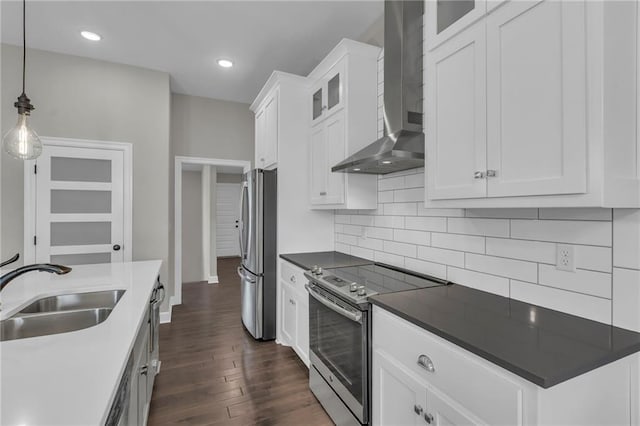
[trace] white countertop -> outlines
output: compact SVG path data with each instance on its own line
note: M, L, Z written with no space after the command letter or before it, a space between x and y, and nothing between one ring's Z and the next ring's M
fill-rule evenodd
M44 296L112 289L127 290L106 321L93 327L72 332L10 341L0 343L0 423L4 426L102 425L106 419L113 396L123 371L161 266L161 260L153 261L75 266L69 274L62 276L41 272L30 272L12 281L1 293L2 309L0 320L9 317L31 302Z

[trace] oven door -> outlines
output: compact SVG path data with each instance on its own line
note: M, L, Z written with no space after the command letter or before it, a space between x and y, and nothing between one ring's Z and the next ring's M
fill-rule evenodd
M314 284L310 283L306 286L309 293L309 306L310 354L311 362L326 381L357 418L365 425L368 421L368 399L369 395L368 382L368 312L359 310Z

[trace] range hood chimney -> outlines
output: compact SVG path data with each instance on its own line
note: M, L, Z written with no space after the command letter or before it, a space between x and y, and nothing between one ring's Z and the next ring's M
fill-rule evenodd
M385 0L384 16L384 114L385 136L379 139L333 167L332 172L375 174L385 174L424 166L424 147L422 93L423 88L422 67L422 18L424 10L424 2L412 0L399 1Z

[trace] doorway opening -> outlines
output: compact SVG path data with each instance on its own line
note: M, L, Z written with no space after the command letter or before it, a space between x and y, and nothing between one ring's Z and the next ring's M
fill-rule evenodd
M237 228L239 209L239 198L242 175L251 169L250 161L185 157L177 156L175 160L174 249L174 276L175 290L171 305L182 304L182 284L188 282L218 283L217 258L239 256L239 238Z

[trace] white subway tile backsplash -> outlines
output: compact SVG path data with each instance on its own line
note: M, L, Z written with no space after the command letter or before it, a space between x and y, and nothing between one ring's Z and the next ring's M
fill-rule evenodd
M377 227L400 228L404 228L405 221L405 217L401 216L375 216L375 226Z
M486 253L489 255L497 256L544 263L555 264L556 252L556 244L546 242L522 240L518 240L503 238L487 238L486 243Z
M357 244L359 247L372 249L373 250L383 250L383 240L371 238L365 238L359 237L361 238L357 238Z
M373 226L374 222L375 216L367 215L354 215L350 217L350 223L354 225L369 226Z
M640 306L640 270L614 268L613 273L613 325L624 328L640 332L640 309L637 308Z
M335 245L335 250L342 253L351 254L351 245L342 243L340 242L336 242Z
M384 215L414 216L416 215L417 211L417 203L413 202L414 203L401 203L385 204L383 209Z
M350 222L350 216L348 215L336 214L335 217L335 223L338 224L349 224Z
M362 226L348 225L343 225L343 233L345 234L359 236L363 236L364 230Z
M405 181L404 176L393 177L389 178L379 179L378 184L378 190L381 191L392 190L404 188Z
M380 251L376 251L374 257L374 261L400 267L405 267L405 258L402 256L389 253Z
M526 281L537 282L537 263L498 257L467 253L465 256L465 268L472 270L516 279Z
M509 297L510 292L509 287L509 280L504 278L449 266L447 269L447 278L448 280L458 284L506 297Z
M393 230L393 240L395 241L413 244L422 245L429 245L431 242L431 235L429 232L413 230L395 229L397 230Z
M423 204L418 204L417 216L427 216L450 217L464 217L464 209L453 209L431 208L425 208Z
M406 176L405 179L405 188L424 188L424 178L425 180L424 172Z
M448 227L447 229L449 233L487 236L504 237L509 237L509 220L503 219L491 219L469 218L448 218Z
M421 230L439 232L445 232L447 225L446 218L436 217L407 217L405 220L405 228L408 229Z
M613 262L614 266L636 269L640 269L640 209L614 209L613 226L613 244L614 248L613 257Z
M358 237L352 235L342 234L336 234L336 240L338 243L342 243L352 245L357 245L358 239Z
M610 273L595 272L578 269L574 272L559 270L555 266L539 264L539 274L538 283L543 285L590 295L605 298L611 299L612 281L612 277Z
M356 246L351 246L350 250L350 254L354 256L360 257L369 260L374 260L374 251L370 249L360 247Z
M465 254L462 252L438 248L420 246L417 250L417 257L422 260L454 266L460 267L464 267L465 258Z
M610 273L612 270L612 247L588 246L584 246L576 245L575 248L575 264L577 268Z
M531 220L511 220L511 238L548 241L590 245L611 246L612 240L612 229L611 222L581 221Z
M412 188L406 189L394 190L394 202L424 202L424 192L423 188Z
M401 256L406 256L415 258L417 253L417 248L415 245L411 244L389 241L384 241L384 251L388 253L395 254Z
M539 219L546 219L571 220L590 220L611 221L612 217L612 209L594 208L544 208L539 210Z
M431 245L435 247L445 248L449 249L462 251L466 252L485 253L485 237L456 234L438 233L432 233L431 238Z
M392 190L388 191L382 191L378 192L378 202L381 203L390 203L394 201L394 192L395 191Z
M442 279L446 279L447 275L447 269L446 265L419 260L411 258L405 258L405 268L416 272L433 276Z
M393 229L389 228L367 227L364 230L364 236L368 238L374 238L386 240L393 240Z
M511 280L510 298L541 306L551 309L579 316L611 325L611 302L610 300L539 285L515 280Z
M497 209L466 209L465 214L466 217L484 218L499 218L514 219L518 218L523 219L538 219L538 209L534 208L509 208L501 209L495 208Z

